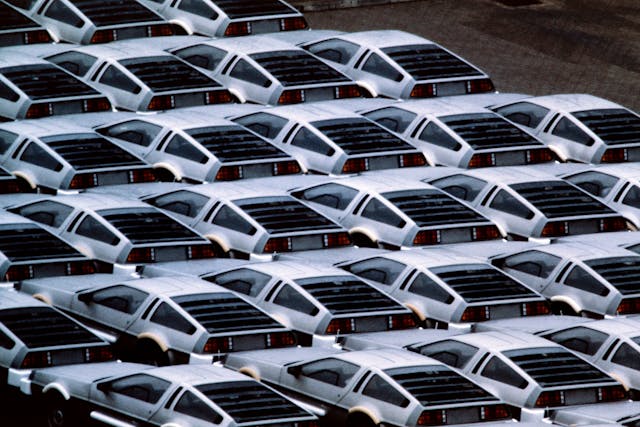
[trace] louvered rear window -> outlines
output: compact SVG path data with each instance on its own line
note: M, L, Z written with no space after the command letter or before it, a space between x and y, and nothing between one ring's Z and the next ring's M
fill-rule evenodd
M47 231L35 225L25 224L14 224L6 228L0 229L0 250L11 262L58 259L62 260L72 258L83 257L80 253L66 243Z
M380 49L412 76L415 80L421 80L462 77L471 76L479 76L484 75L478 69L456 57L435 44L421 44L417 45L407 45Z
M346 118L344 119L335 119L312 122L311 125L315 126L319 131L336 144L348 154L379 153L379 152L405 150L415 150L415 148L377 124L363 118Z
M35 64L33 65L27 65L3 68L0 71L6 78L14 84L30 98L35 100L92 95L99 94L93 89L68 73L52 65L44 64Z
M246 18L264 16L283 14L298 13L296 11L279 0L215 0L214 3L216 5L226 14L232 19Z
M475 114L466 114L445 116L438 118L454 132L469 144L473 149L486 149L537 145L543 144L516 126L497 115L492 113L477 113Z
M157 56L123 60L119 62L151 89L155 91L166 91L186 89L221 87L219 83L196 70L190 66L174 58L167 56Z
M162 19L153 12L134 0L69 0L75 6L97 26L145 22L154 21L161 21Z
M346 76L306 52L302 51L290 50L292 51L279 51L260 53L250 55L251 58L264 68L285 86L306 85L313 84L337 82L345 82L349 80Z
M102 137L91 134L77 134L73 135L61 135L50 137L41 138L41 140L56 152L76 170L99 169L122 166L144 165L144 163L126 151Z
M212 127L192 129L185 131L219 159L224 162L229 162L233 161L288 157L288 155L268 142L239 126L220 126L216 127Z
M640 143L640 117L625 109L601 109L599 110L591 110L573 113L573 115L592 131L608 145L612 145L632 143Z
M117 209L101 210L96 212L100 215L112 225L134 244L170 242L178 240L181 241L201 241L205 240L165 214L154 210L141 208L143 209Z
M589 266L624 295L640 293L640 257L631 257L613 257L596 259L596 260L585 261L585 264Z
M3 19L0 19L0 31L5 31L22 29L33 28L38 28L39 26L33 21L4 3L0 3L0 15Z

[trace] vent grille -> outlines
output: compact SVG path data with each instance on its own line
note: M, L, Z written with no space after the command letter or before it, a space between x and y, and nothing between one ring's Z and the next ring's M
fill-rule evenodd
M640 257L611 257L588 261L584 262L624 295L640 293Z
M7 5L0 3L0 15L2 18L0 21L0 31L4 31L39 27L35 22L25 16Z
M244 423L304 417L309 417L309 414L285 398L261 384L253 381L237 381L214 384L201 385L196 388L224 411L238 423Z
M537 298L536 294L496 269L483 264L469 264L462 265L432 268L429 270L435 274L457 293L467 302L506 300L525 298Z
M484 74L471 65L451 54L435 44L422 44L418 45L408 45L380 49L412 76L415 80L423 80L472 76L481 76Z
M29 348L40 348L102 342L98 338L78 324L49 307L30 307L21 309L12 309L0 311L0 321Z
M96 169L102 169L111 167L124 166L144 165L145 164L129 153L102 137L90 135L68 135L69 139L59 139L60 136L40 139L57 153L74 168L77 170Z
M270 199L252 199L235 201L234 203L256 221L270 233L281 233L331 229L334 230L340 228L337 224L306 206L292 199L286 198L274 198Z
M10 81L14 84L30 98L35 100L94 95L99 93L90 87L66 72L52 65L42 64L37 64L3 68L0 72Z
M187 133L223 162L246 160L289 157L288 155L271 144L250 132L245 130L239 126L226 126L222 127L211 127L188 130Z
M573 113L573 115L598 136L607 145L614 145L632 143L640 143L640 117L624 109L600 109Z
M513 350L504 352L505 355L543 387L568 386L575 386L598 383L615 383L615 381L591 365L565 350L550 347L521 350Z
M611 214L615 212L595 199L585 192L574 187L567 183L556 181L541 181L528 183L514 184L509 186L528 201L544 215L548 218L583 216L601 214Z
M338 119L318 121L311 123L314 126L323 134L337 145L348 154L357 154L385 152L403 150L415 150L415 148L377 124L363 118L348 118L346 119Z
M479 114L469 114L440 117L440 120L444 123L470 145L473 149L487 149L538 145L542 146L543 144L528 134L509 122L495 114L487 113L481 113Z
M71 3L76 7L97 26L103 26L119 24L147 22L152 21L161 21L162 19L150 10L133 0L71 0Z
M285 86L290 86L305 85L335 82L345 82L349 80L346 76L309 54L303 51L295 51L282 51L268 52L250 55L251 58L264 68Z
M97 212L134 244L145 243L155 243L179 241L202 241L203 239L193 232L163 213L152 210L142 209L136 211L121 209L115 209L113 210L103 210Z
M216 0L215 3L220 9L232 19L266 16L284 14L298 13L296 10L288 6L280 0Z
M222 87L219 83L186 64L176 59L165 56L159 56L157 57L145 57L141 59L126 59L119 62L137 77L152 90L157 91L166 91L186 89Z
M349 277L321 277L296 280L296 283L301 286L319 302L333 314L340 314L366 312L373 312L393 310L405 310L402 306L385 295L373 287L362 281Z
M34 225L15 224L8 229L0 229L0 250L11 262L20 261L47 260L53 259L60 260L82 257L82 255L66 243L47 231Z

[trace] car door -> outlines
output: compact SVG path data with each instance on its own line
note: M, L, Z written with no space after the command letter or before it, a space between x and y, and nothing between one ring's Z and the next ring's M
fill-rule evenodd
M215 163L215 160L209 152L205 152L200 146L192 141L190 137L187 137L179 133L172 133L163 139L156 147L158 158L153 160L155 164L168 163L173 170L182 176L175 178L181 178L186 177L200 181L203 181Z
M307 170L311 171L320 172L324 174L341 174L342 162L339 162L340 158L346 158L346 155L341 151L336 151L315 129L311 129L305 126L298 126L287 133L286 137L283 140L283 150L292 155L297 159L301 161Z
M484 198L478 207L480 211L503 228L509 234L516 236L516 238L526 238L531 236L535 233L538 222L536 220L536 213L522 202L519 198L506 189L494 186Z
M245 100L261 104L277 104L277 99L272 99L273 89L277 84L251 61L248 58L240 57L230 66L225 66L220 77L225 82L223 82L229 89L233 89L240 93Z

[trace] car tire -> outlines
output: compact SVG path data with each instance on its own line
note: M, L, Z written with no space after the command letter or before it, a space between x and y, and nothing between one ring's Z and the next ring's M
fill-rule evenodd
M364 414L360 413L355 413L348 416L346 425L350 427L377 427L377 424L372 421L370 417Z
M149 340L141 340L136 344L135 361L141 363L156 366L166 366L170 365L170 359L168 353L162 350L156 343Z
M54 393L54 396L46 396L45 408L46 424L49 427L77 427L81 425L79 412L74 410L70 402L66 400L58 393Z

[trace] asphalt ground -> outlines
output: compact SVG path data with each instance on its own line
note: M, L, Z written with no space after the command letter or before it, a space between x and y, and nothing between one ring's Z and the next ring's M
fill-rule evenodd
M589 93L610 99L640 112L640 0L538 0L541 4L517 7L504 6L499 0L423 0L403 3L305 13L312 28L357 31L373 29L399 29L420 35L438 43L467 59L490 75L500 92L519 92L537 95L578 92ZM501 0L508 3L518 0Z

